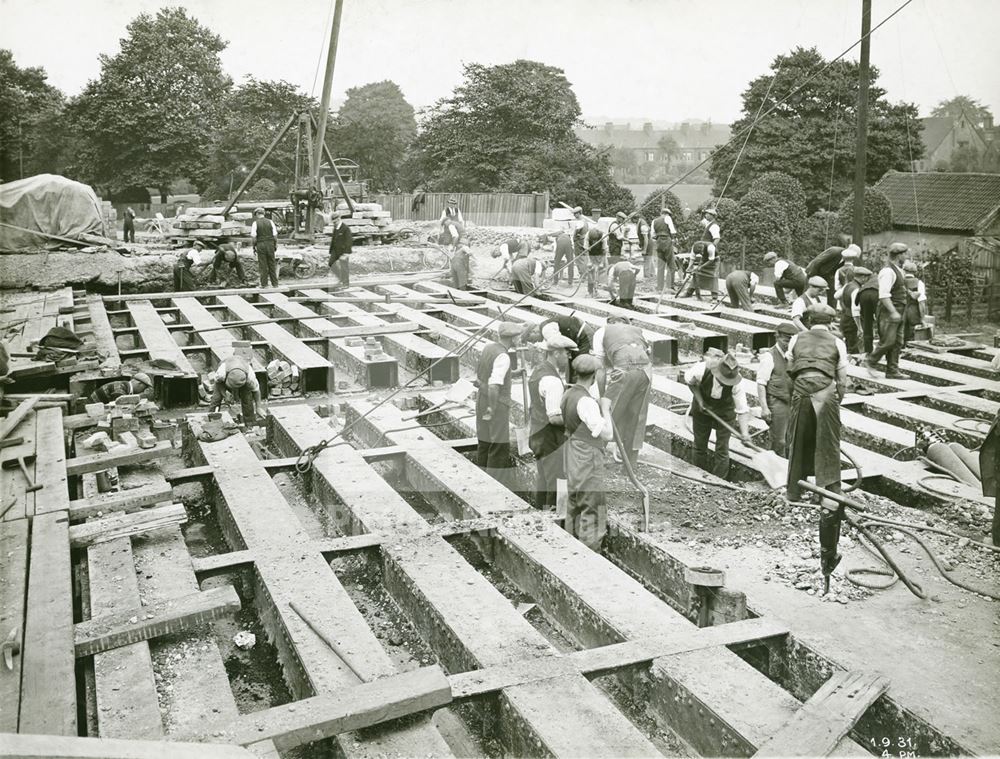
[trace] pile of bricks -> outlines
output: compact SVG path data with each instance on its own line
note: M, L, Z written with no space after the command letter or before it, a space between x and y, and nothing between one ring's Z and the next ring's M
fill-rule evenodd
M155 447L157 440L168 434L172 436L173 429L165 430L163 425L155 421L153 415L159 408L156 404L137 395L126 395L118 398L110 404L96 403L87 404L85 408L87 414L97 422L96 427L98 431L84 441L84 447L108 452L129 449L147 449Z

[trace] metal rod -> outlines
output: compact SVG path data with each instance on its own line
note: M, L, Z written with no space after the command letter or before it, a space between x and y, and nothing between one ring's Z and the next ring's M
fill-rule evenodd
M224 217L229 213L239 198L278 144L285 136L298 117L298 113L293 113L251 170L241 183L236 192L228 202L221 215Z
M334 70L336 61L343 4L343 0L336 0L328 51L317 130L317 143L315 150L313 163L315 174L311 177L317 188L319 185L319 176L322 154L322 146L324 145Z
M289 601L289 606L297 614L313 633L317 635L335 654L362 683L368 681L351 664L345 656L339 645L327 635L316 627L296 604L294 601Z
M871 15L871 0L862 0L862 30L859 75L859 88L857 108L857 133L854 186L854 211L852 231L853 235L852 242L863 248L864 236L864 200L866 177L867 126L868 114L870 54Z

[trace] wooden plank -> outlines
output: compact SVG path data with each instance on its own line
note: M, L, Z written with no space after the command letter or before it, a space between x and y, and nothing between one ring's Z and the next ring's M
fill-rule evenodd
M129 513L147 506L171 500L172 496L172 486L165 481L148 483L136 488L102 494L87 498L70 501L69 508L69 517L71 522L83 521L89 518L114 513Z
M216 575L247 568L252 567L254 562L252 550L241 550L201 557L192 557L191 562L194 573L200 580Z
M98 351L108 357L104 362L109 365L120 365L121 360L113 331L105 309L103 301L99 295L87 295L87 308L90 318L91 331Z
M111 614L94 617L75 626L75 649L77 657L88 656L152 638L183 632L209 621L239 610L241 606L240 600L233 586L226 585L208 590L157 602L143 607L131 608Z
M0 642L6 641L12 631L16 631L17 640L23 642L25 618L25 594L27 582L29 522L26 518L0 524L0 558L4 568L0 575ZM14 656L12 672L0 661L0 733L12 733L17 731L21 689L22 656Z
M13 497L15 503L0 520L9 521L33 516L35 510L36 492L26 492L27 484L19 469L6 471L0 477L0 504L8 505ZM13 430L9 437L22 438L23 442L0 450L0 457L4 460L13 460L19 457L35 455L35 437L38 421L38 413L33 413L25 417ZM30 474L34 469L34 463L27 467Z
M72 736L77 734L75 658L73 647L73 602L70 548L66 513L49 513L33 517L25 626L22 644L22 686L19 725L20 732L41 733Z
M876 673L851 671L836 673L811 697L781 729L759 747L755 756L789 757L794 756L829 756L838 744L850 731L871 705L887 690L889 683L885 677Z
M36 483L45 486L42 490L35 492L35 514L55 512L65 512L69 507L70 500L67 481L65 436L62 423L63 414L60 408L36 410L37 422L35 436L35 449L34 476Z
M133 323L138 329L142 344L148 351L151 359L161 359L169 361L176 365L181 372L186 375L197 375L194 369L153 306L148 300L127 303L127 308Z
M217 725L211 733L204 736L204 740L222 739L245 746L270 738L279 751L285 751L304 744L372 726L407 715L440 707L452 701L449 680L438 666L430 666L342 689L337 692L317 696L243 716L234 723Z
M158 441L153 448L146 449L130 448L119 452L115 451L79 456L66 460L66 473L70 476L74 476L122 466L127 466L165 457L173 454L173 448L170 441Z
M128 537L180 524L187 520L184 504L177 503L128 514L117 514L69 527L69 536L72 547L84 547L122 537Z
M0 441L5 440L10 434L32 411L34 407L44 397L40 395L34 395L24 400L9 414L0 423Z
M16 735L4 735L0 745L0 757L17 757L21 759L258 759L258 755L240 746L176 741L134 740L115 738L73 737L20 734Z
M391 334L417 332L421 327L413 322L397 322L393 323L354 326L350 327L333 328L325 331L322 336L330 339L339 338L369 336L377 336Z

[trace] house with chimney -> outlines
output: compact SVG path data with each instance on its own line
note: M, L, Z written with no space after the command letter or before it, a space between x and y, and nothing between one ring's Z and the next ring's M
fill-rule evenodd
M984 152L997 135L991 117L987 116L982 125L977 125L963 115L957 118L950 116L920 118L921 129L920 134L925 147L925 157L912 162L912 170L917 172L940 171L951 171L953 154L961 148L972 147Z

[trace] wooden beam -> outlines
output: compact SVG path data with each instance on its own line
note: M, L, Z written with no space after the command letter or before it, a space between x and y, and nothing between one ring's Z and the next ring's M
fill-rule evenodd
M70 527L69 532L70 542L73 547L84 547L116 538L131 536L183 523L187 520L184 504L172 504L168 506L158 507L131 514L118 514Z
M0 423L0 441L4 440L26 417L33 409L36 404L42 399L42 395L34 395L24 400L6 417Z
M854 671L836 673L804 704L786 724L769 739L759 746L755 756L787 757L792 756L829 756L868 709L888 689L889 681L880 674Z
M174 451L170 441L158 441L155 447L147 449L130 448L120 452L107 452L75 457L66 461L66 475L71 476L100 471L120 466L126 466L168 456Z
M113 513L130 513L147 506L172 499L172 488L169 482L163 481L143 485L139 487L116 492L102 494L89 498L70 501L69 516L71 522L80 522L92 517Z
M439 707L451 701L451 687L445 674L438 666L430 666L341 689L337 692L316 696L285 705L245 715L229 725L217 725L205 732L205 736L246 746L270 738L279 751L285 751L304 744L358 730L411 714Z
M324 330L322 336L329 339L340 338L370 336L378 336L388 334L417 332L421 327L413 322L397 322L392 324L362 325Z
M201 580L213 576L253 566L254 560L252 550L240 550L202 557L192 557L191 562L194 573Z
M145 640L186 631L203 623L239 610L241 606L240 600L233 586L227 585L205 591L161 601L142 607L90 619L75 626L75 652L77 658L91 655Z
M0 757L18 757L24 759L258 759L256 755L247 749L235 745L164 741L21 734L12 735L4 734L0 746Z
M27 581L29 520L22 518L11 522L0 522L0 559L3 563L3 570L0 574L0 640L5 640L12 630L16 630L18 641L24 642L25 604ZM17 733L19 705L21 696L21 682L22 656L15 656L12 671L6 670L5 665L0 661L0 729L0 733Z

